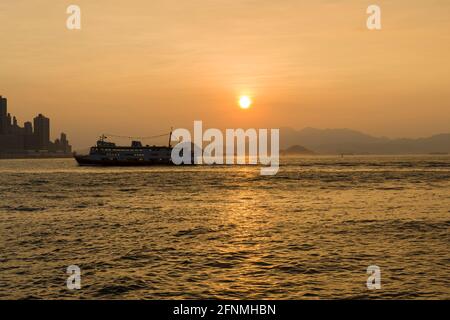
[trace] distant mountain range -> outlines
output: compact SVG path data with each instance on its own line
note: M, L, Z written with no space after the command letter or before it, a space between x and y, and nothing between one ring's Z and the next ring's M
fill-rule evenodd
M280 128L280 149L287 149L293 146L301 146L314 152L321 154L418 154L441 153L450 153L450 134L442 134L434 135L430 137L414 139L392 139L384 137L376 137L353 130L347 129L323 129L307 128L300 130L295 130L291 128Z

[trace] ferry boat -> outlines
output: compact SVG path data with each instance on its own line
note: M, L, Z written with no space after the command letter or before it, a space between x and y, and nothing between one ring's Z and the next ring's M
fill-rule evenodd
M132 141L131 146L118 146L114 143L105 141L107 137L102 135L95 146L91 147L88 155L81 155L73 154L76 160L80 166L140 166L163 165L174 165L171 159L172 147L170 142L171 138L171 133L170 133L168 146L143 146L140 141Z

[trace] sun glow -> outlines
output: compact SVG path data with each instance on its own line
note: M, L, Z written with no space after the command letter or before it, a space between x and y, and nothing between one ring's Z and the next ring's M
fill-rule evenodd
M241 109L248 109L252 105L252 101L250 97L248 96L241 96L239 99L239 105Z

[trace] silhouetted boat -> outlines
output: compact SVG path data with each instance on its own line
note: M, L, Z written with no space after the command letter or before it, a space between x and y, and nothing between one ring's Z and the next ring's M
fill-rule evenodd
M132 141L131 146L118 146L114 143L104 141L107 137L102 135L95 146L90 148L90 151L88 155L80 155L74 154L74 156L79 165L84 166L140 166L163 165L173 165L171 158L172 148L170 143L171 135L170 133L168 146L143 146L140 141Z

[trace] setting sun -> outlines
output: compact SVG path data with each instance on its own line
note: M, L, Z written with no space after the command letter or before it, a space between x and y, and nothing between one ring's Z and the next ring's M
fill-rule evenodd
M250 97L246 96L241 96L239 100L239 104L240 108L244 109L248 109L252 104L252 101Z

